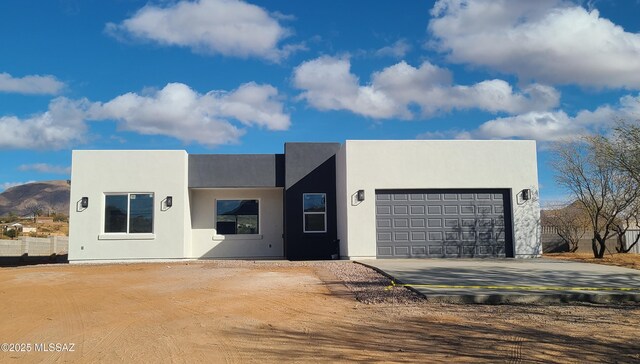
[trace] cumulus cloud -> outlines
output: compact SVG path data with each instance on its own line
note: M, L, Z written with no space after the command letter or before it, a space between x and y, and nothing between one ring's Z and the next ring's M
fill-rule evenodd
M24 164L19 166L17 170L24 171L35 171L40 173L63 174L70 174L71 170L71 167L67 167L55 165L44 163L37 163L33 164Z
M475 108L492 112L503 112L514 114L534 110L547 110L556 106L559 100L559 94L554 88L538 84L532 84L525 87L519 92L513 90L507 82L498 79L484 81L471 85L454 85L449 71L424 61L417 69L403 61L372 74L370 84L361 85L358 77L350 72L350 60L326 56L302 63L294 71L293 84L298 88L304 90L300 97L319 110L348 110L354 113L374 118L399 118L410 119L415 116L410 107L416 105L420 107L422 117L427 117L439 112L457 109L468 109Z
M256 125L271 130L286 130L290 124L289 115L283 112L283 105L277 98L278 94L277 89L269 85L260 85L253 83L248 83L231 92L213 91L203 94L199 94L185 84L179 83L170 83L160 90L141 95L136 93L128 93L101 104L95 104L91 109L90 118L98 120L112 119L118 121L121 128L143 134L172 136L186 143L193 142L211 146L237 142L244 131L230 122L229 118L240 121L243 125L250 126Z
M257 126L269 130L287 130L290 125L290 117L284 110L283 104L279 98L278 90L272 86L247 83L232 91L211 91L202 95L183 83L171 83L159 90L147 90L141 94L130 92L116 97L106 102L91 102L85 99L79 100L71 100L61 96L51 101L48 111L23 119L13 116L0 117L0 149L61 149L80 143L86 136L89 121L115 120L121 130L127 130L147 135L162 135L173 137L186 143L196 142L203 145L212 146L237 142L245 132L245 127ZM241 124L236 127L234 120Z
M379 49L375 52L375 56L384 57L403 58L412 48L411 44L405 39L398 39L394 44Z
M26 118L21 118L14 116L0 116L0 149L38 149L57 150L66 148L71 145L80 143L87 129L85 122L86 111L90 104L87 99L71 100L63 97L59 97L51 101L46 112L33 115Z
M54 95L59 93L64 87L64 83L58 80L54 76L48 75L30 75L19 78L14 77L7 73L0 73L0 92L27 94L47 94Z
M563 0L438 0L430 13L434 18L430 21L428 29L435 39L431 44L441 51L447 53L450 61L486 67L502 72L515 74L523 80L533 80L549 84L574 84L593 87L640 89L640 33L631 33L601 16L596 9L588 10L576 4Z
M619 120L635 121L640 119L640 95L628 95L621 98L617 105L603 105L592 111L588 110L581 110L572 117L563 111L543 112L531 112L509 117L496 118L480 125L476 130L468 131L462 131L455 134L457 138L502 139L516 138L525 139L535 139L539 141L556 141L590 133L609 130L614 123Z
M197 0L195 1L180 1L166 6L146 5L129 18L119 24L108 23L105 29L107 33L119 38L131 38L156 42L163 45L187 47L196 52L241 57L256 57L276 61L280 60L300 47L295 45L286 45L280 48L278 44L292 33L278 22L286 16L278 13L270 14L261 7L238 0Z

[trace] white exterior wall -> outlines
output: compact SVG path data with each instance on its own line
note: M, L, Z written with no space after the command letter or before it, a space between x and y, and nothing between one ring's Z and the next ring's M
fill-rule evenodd
M73 151L72 160L69 247L69 261L94 260L150 259L169 259L184 258L190 246L189 213L189 204L187 182L188 157L186 151ZM104 234L105 193L154 193L154 201L153 234ZM161 202L168 196L173 196L173 207L164 209ZM89 197L88 209L79 208L81 197Z
M465 188L492 188L511 189L513 215L514 251L516 257L535 257L542 253L539 228L540 214L539 210L536 147L534 141L471 141L418 140L414 141L345 141L337 155L337 179L338 237L341 242L340 256L351 259L376 258L375 193L376 189L442 189ZM519 192L524 189L532 189L532 199L524 202L519 200ZM356 202L353 195L361 189L365 190L365 201Z
M190 257L197 258L215 257L220 258L269 258L280 259L284 257L283 236L283 190L279 188L266 188L262 189L246 188L225 188L223 189L195 189L191 190L192 241ZM216 234L216 221L215 208L217 199L259 199L259 234L253 235L231 235L221 236Z

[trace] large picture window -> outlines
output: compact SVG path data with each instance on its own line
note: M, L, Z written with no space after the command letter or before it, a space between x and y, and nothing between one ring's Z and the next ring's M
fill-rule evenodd
M109 194L105 196L105 218L104 233L153 233L153 217L154 195L151 193L125 193L121 194Z
M259 234L259 200L216 200L216 226L217 234L222 235L245 234Z
M305 193L303 196L303 229L305 233L311 233L326 232L326 193Z

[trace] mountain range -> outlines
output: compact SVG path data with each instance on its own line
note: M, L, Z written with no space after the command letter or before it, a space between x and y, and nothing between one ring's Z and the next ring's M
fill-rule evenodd
M12 213L21 216L31 215L30 207L36 204L40 206L44 215L48 213L53 213L69 215L70 183L66 180L54 180L52 181L39 181L16 186L7 189L0 194L0 217Z

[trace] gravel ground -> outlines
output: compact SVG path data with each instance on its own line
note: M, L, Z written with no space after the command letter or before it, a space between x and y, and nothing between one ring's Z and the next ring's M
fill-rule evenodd
M304 266L319 269L324 269L333 275L339 281L345 285L354 295L359 302L367 304L399 304L404 305L413 304L424 301L422 297L416 293L404 287L390 286L391 282L389 278L366 266L350 261L257 261L235 260L215 260L205 262L222 268L236 268L268 265L275 268L296 267Z

